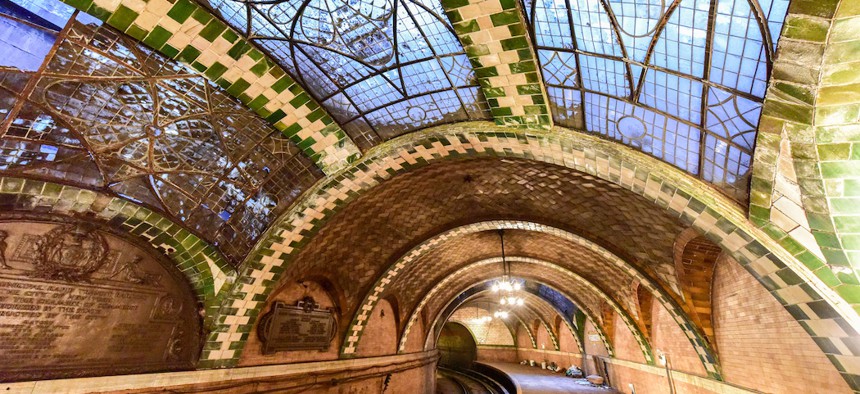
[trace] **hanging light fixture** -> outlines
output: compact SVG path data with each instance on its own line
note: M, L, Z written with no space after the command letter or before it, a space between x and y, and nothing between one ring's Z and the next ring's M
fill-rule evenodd
M492 291L499 294L499 304L506 307L495 312L494 316L498 318L507 318L508 314L507 308L512 307L520 306L524 304L524 299L517 294L522 288L521 283L512 279L510 273L510 265L506 258L504 240L504 229L499 229L498 231L500 238L503 272L501 279L495 282L491 287Z

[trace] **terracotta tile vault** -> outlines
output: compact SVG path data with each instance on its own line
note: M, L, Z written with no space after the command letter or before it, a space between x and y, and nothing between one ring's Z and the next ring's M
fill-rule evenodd
M459 322L475 340L477 361L516 362L525 359L578 365L590 373L603 373L618 392L736 393L860 392L860 54L860 2L850 0L111 0L0 0L0 362L0 391L34 392L433 392L447 322ZM313 346L271 351L279 308L320 317ZM505 307L490 286L502 277L504 263L522 287L523 306ZM511 317L484 319L507 309Z

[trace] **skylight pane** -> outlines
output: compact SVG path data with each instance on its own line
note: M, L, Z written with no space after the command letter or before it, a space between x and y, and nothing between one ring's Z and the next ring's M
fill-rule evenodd
M353 138L363 139L365 144L379 139L379 135L392 135L394 128L381 133L376 130L385 116L402 120L407 118L401 104L418 96L458 98L456 89L477 87L471 65L438 0L377 0L360 2L343 0L310 0L301 2L282 0L211 0L210 4L244 34L242 11L249 11L252 36L248 38L265 49L313 95L340 122L348 122L354 126L344 126ZM483 95L465 94L461 96L480 101L465 103L457 99L459 107L453 108L451 102L440 103L434 115L421 117L430 124L439 119L452 119L464 114L486 118ZM396 128L402 133L420 123L410 119L410 126ZM440 90L449 90L447 95L436 95ZM478 109L468 111L464 105Z
M708 99L708 110L706 126L708 131L726 139L751 152L755 141L755 135L761 114L762 104L738 96L712 86L709 90Z
M474 72L468 58L464 53L452 56L448 56L440 58L444 71L453 85L458 87L474 85Z
M558 124L576 129L584 129L582 101L582 94L580 90L555 87L548 87L547 91L549 98L554 119Z
M649 47L657 27L667 10L668 2L661 0L609 0L609 4L616 17L621 35L629 58L638 62L644 62Z
M644 108L617 99L590 93L586 93L586 119L589 131L598 133L632 146L694 174L698 173L699 144L700 130Z
M789 0L758 0L767 21L773 44L773 50L775 51L788 10L789 4Z
M579 58L581 63L582 82L585 89L603 93L618 97L625 97L629 95L629 85L626 78L626 69L623 62L592 56L581 55Z
M450 88L450 83L448 83L447 78L437 59L432 59L423 62L410 64L401 67L400 71L403 77L404 82L407 94L412 95L420 94L441 89Z
M705 49L707 40L708 13L710 6L710 0L683 0L679 6L669 18L657 41L652 55L649 62L653 65L701 78L704 74Z
M544 1L537 1L534 19L535 38L538 45L547 47L556 48L572 49L574 48L570 25L569 12L564 0L548 0Z
M25 71L34 71L39 68L56 40L56 33L41 29L4 17L0 17L0 54L0 66L16 68Z
M733 144L727 142L710 134L706 134L704 158L703 179L714 184L723 189L729 194L735 196L746 194L747 185L751 162L751 155Z
M701 106L702 82L655 70L651 70L646 73L646 77L640 97L640 102L651 107L670 114L680 119L694 123L701 123Z
M9 15L26 20L31 23L35 24L58 31L64 27L74 12L74 8L57 0L16 0L13 2L0 4L0 12Z
M762 98L766 89L767 77L766 72L767 68L765 48L763 44L760 27L751 10L747 0L720 0L718 4L714 33L711 73L711 80L719 84L746 92Z
M538 56L543 66L543 74L546 85L559 85L571 87L579 87L577 82L578 74L575 54L567 52L552 51L546 50L538 50Z
M230 0L206 0L201 3L208 3L209 7L216 11L227 23L235 29L241 32L245 31L247 28L247 12L244 4L235 2Z
M466 120L467 116L463 110L460 101L455 92L449 90L437 93L416 97L403 101L395 103L370 113L366 116L370 123L377 131L383 139L392 138L403 133L404 129L411 130L445 121Z
M621 53L612 24L600 1L590 0L569 0L571 4L573 16L573 20L578 48L585 51L601 54L617 56L621 56Z

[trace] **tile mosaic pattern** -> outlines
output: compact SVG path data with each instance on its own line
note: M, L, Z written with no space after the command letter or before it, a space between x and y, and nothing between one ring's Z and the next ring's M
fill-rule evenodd
M856 177L860 172L856 125L860 119L860 100L855 92L858 82L854 67L858 58L852 45L856 45L860 10L851 2L842 2L837 13L837 2L794 1L791 5L764 107L759 133L751 188L750 219L791 252L817 277L860 311L860 238L860 220L856 214L860 203Z
M360 155L358 148L324 110L279 66L231 28L213 16L209 11L189 0L116 1L112 0L62 0L68 4L92 15L165 55L189 65L245 104L293 141L326 173L331 174Z
M0 210L8 212L38 212L85 218L102 221L114 228L127 232L130 236L139 238L171 259L185 276L199 300L205 302L208 317L217 316L221 299L235 279L235 272L217 250L207 243L161 215L127 200L80 188L35 180L10 177L0 177Z
M498 234L492 231L462 233L452 237L432 237L439 241L422 253L409 260L409 264L392 277L388 276L388 267L377 267L378 276L373 278L371 289L378 286L380 277L392 280L384 285L384 292L380 296L396 295L403 314L412 309L430 288L434 284L459 267L470 262L499 256ZM630 273L617 266L606 263L601 255L581 246L576 242L555 236L550 232L524 231L520 229L505 231L506 254L513 256L529 257L553 261L578 274L593 283L619 302L632 316L636 317L635 296L629 289L632 282L639 282ZM500 276L501 265L490 271Z
M440 0L466 52L478 78L496 124L515 127L550 129L552 122L546 92L541 82L536 59L518 1L510 0Z
M449 322L457 322L468 328L472 333L478 346L484 345L505 346L515 346L513 334L507 320L497 319L492 318L494 310L492 306L486 302L478 303L474 303L464 305L451 314L448 319ZM490 321L484 321L485 318L490 318Z
M512 314L520 321L526 323L537 340L537 333L536 328L533 323L537 320L550 334L550 339L553 344L557 343L553 333L549 330L549 326L546 322L546 317L533 308L528 303L521 308L509 311ZM476 294L456 309L450 316L454 316L463 308L474 307L479 306L494 311L498 309L498 300L492 297L492 294L485 291ZM556 346L555 350L558 350Z
M478 223L457 228L429 239L409 251L384 272L379 277L357 311L343 343L342 354L353 354L359 345L362 331L377 301L385 296L387 292L403 296L403 290L398 290L397 284L406 280L412 283L401 288L421 288L421 283L437 283L436 278L410 272L411 267L432 265L432 261L437 260L457 262L448 257L443 258L439 256L422 261L423 256L437 248L447 240L477 232L500 229L519 229L546 233L577 244L596 253L607 262L601 277L613 277L612 268L619 268L647 288L670 313L678 324L685 332L708 372L718 377L714 354L683 311L675 305L671 297L656 283L635 270L632 266L608 251L593 243L575 235L559 229L534 223L511 221L495 221ZM628 325L643 348L648 349L646 341L641 333L636 319L631 316L637 310L630 298L615 294L615 290L629 287L630 279L623 279L601 284L605 291L589 280L571 272L566 274L574 276L585 285L587 290L599 295L615 309ZM582 266L584 271L589 271L588 256L578 256L574 259ZM649 352L645 351L645 358L650 362L654 361ZM472 248L476 248L476 241L467 242ZM444 269L438 266L430 271L441 271ZM408 296L402 303L409 304ZM618 302L626 302L625 306Z
M508 128L496 128L487 123L473 122L432 128L396 139L325 184L320 184L306 194L260 244L260 249L249 258L242 277L248 279L235 287L219 319L218 334L211 336L203 355L203 366L235 366L243 344L243 336L253 327L253 321L265 303L266 294L274 288L286 265L325 219L367 190L396 175L438 160L467 157L519 157L566 166L614 183L646 198L695 228L733 256L791 312L831 359L851 385L860 374L856 355L849 345L858 334L855 328L860 326L857 315L844 300L813 275L798 259L746 219L735 203L717 193L708 185L698 182L670 166L617 144L558 128L550 135L537 135Z
M586 315L598 329L602 341L612 355L613 347L611 336L612 330L605 325L600 318L601 305L607 305L619 314L642 350L644 359L653 361L650 344L642 334L632 316L623 308L621 304L604 291L573 272L554 263L539 259L524 257L512 256L512 275L532 281L543 283L559 290L564 289L564 294L583 310ZM494 275L472 270L469 275L461 278L438 292L434 299L428 299L423 308L428 316L441 316L439 312L448 301L478 281L493 279ZM414 319L421 314L422 310L416 308L410 315L410 319ZM408 336L402 335L403 340ZM403 333L408 335L408 330Z
M428 284L439 283L451 269L480 259L486 256L497 256L499 252L495 231L472 233L467 231L479 231L488 224L508 229L505 236L508 255L552 261L563 268L579 275L594 286L575 292L581 298L592 289L597 288L622 310L629 321L640 327L642 322L637 313L636 297L630 289L632 283L646 283L641 286L656 297L672 314L691 340L691 344L707 363L713 364L714 356L688 316L691 312L678 307L680 300L675 299L655 281L644 276L629 264L593 243L556 228L528 222L497 221L473 224L455 229L428 240L409 252L379 277L371 292L357 312L356 319L362 320L361 311L370 308L377 291L383 291L380 295L395 294L399 296L406 315L416 303L411 293L423 298L429 290ZM484 234L490 235L489 249L485 240L473 236ZM356 331L362 327L360 322L349 330ZM498 275L500 271L490 268L490 274ZM396 268L401 263L408 263L402 268ZM455 237L455 242L445 240ZM533 232L523 232L524 228Z
M457 121L490 119L486 102L465 53L437 0L395 0L373 1L317 0L199 0L217 13L236 30L245 33L248 40L263 49L298 80L317 101L328 110L361 149L366 150L388 139L420 128Z
M556 290L545 285L540 285L537 289L527 288L528 291L536 295L541 299L560 316L562 321L570 332L581 355L584 351L582 341L578 334L578 331L573 320L576 314L580 309L574 305L571 300L564 296ZM564 328L559 327L561 332ZM560 331L558 334L561 335Z
M528 209L531 220L567 229L602 245L612 245L616 254L658 279L673 293L675 279L671 248L675 235L685 227L661 209L629 191L587 174L549 164L517 160L498 161L486 158L478 160L449 161L417 170L387 182L362 196L323 224L323 230L308 242L294 258L289 270L289 280L323 272L348 298L342 308L351 318L364 297L387 265L399 258L401 253L440 231L459 224L494 218L515 218ZM462 250L475 259L494 256L498 251L498 236L482 238L475 234L476 248ZM428 266L414 265L408 269L418 278L437 267L446 270L455 268L440 266L427 255ZM411 289L406 282L396 287L410 300L419 297L411 295L424 284L419 278ZM432 254L445 253L443 249L435 249ZM469 242L461 238L455 241L462 244ZM570 207L559 212L558 205ZM336 243L344 247L329 248Z
M47 0L43 3L63 8L67 19L39 69L32 73L10 68L0 70L0 173L60 182L121 197L156 210L217 247L231 263L238 265L259 236L302 191L324 175L295 145L253 112L190 68L162 56L94 18L60 2Z
M542 260L524 257L513 256L510 260L519 272L530 280L541 281L551 281L553 286L564 287L572 293L564 293L567 298L571 300L584 311L586 317L590 319L599 332L607 349L612 353L612 348L602 324L597 319L596 311L603 300L610 299L606 294L599 291L592 291L585 286L585 281L563 268L556 265ZM425 309L428 316L439 316L432 326L445 317L440 311L451 309L446 305L450 299L476 283L495 278L486 272L486 265L500 264L501 258L492 258L476 262L459 270L454 274L450 275L435 285L410 313L399 343L399 352L404 351L408 336L414 324ZM566 323L573 334L577 332L571 323ZM582 352L582 344L579 337L574 336ZM639 336L641 343L646 343L643 337ZM639 335L638 331L632 331L634 336ZM648 351L647 346L642 352Z
M399 342L398 351L402 352L405 348L408 335L424 308L431 300L435 300L439 301L438 294L442 291L449 288L453 285L456 287L455 282L460 282L464 278L469 277L472 272L481 272L488 266L497 265L501 263L501 258L491 258L474 262L462 268L447 276L436 284L420 301L412 311L409 316ZM567 319L563 319L572 333L577 332ZM512 258L511 261L516 261L527 262L532 260L527 258ZM578 337L574 334L574 338L582 352L582 345ZM357 342L359 338L358 336L350 336L347 340ZM544 300L539 295L535 295L536 299ZM543 316L551 316L551 314L546 314Z
M648 153L712 184L742 205L746 204L754 139L769 76L769 69L790 0L679 0L643 3L630 0L606 1L579 0L559 1L524 0L525 9L556 124L598 134Z
M582 314L583 318L591 320L601 335L604 345L612 352L612 344L610 338L601 322L597 313L604 300L601 295L585 286L586 282L573 275L559 275L559 272L569 272L552 263L538 264L532 262L545 262L545 260L518 256L512 256L512 273L517 277L526 279L530 281L540 281L551 288L564 290L559 292L576 305L581 306L578 313ZM435 327L441 325L448 313L454 309L462 301L463 295L471 295L489 286L490 280L497 279L498 275L479 266L465 271L463 275L450 279L445 286L434 286L435 297L423 297L416 306L402 315L410 317L411 324L404 329L405 335L400 338L405 341L412 329L419 316L431 319ZM498 259L486 259L499 264ZM483 287L474 283L484 282ZM638 335L634 331L632 335Z
M675 242L675 263L684 300L691 319L702 331L711 344L716 343L712 314L711 288L714 276L714 268L717 261L722 255L719 247L690 228L679 235Z

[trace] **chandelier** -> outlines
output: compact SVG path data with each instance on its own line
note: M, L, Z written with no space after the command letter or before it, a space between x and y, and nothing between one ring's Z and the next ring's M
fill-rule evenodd
M507 318L509 314L508 308L524 305L524 299L518 293L522 287L521 283L512 279L510 273L510 265L506 258L504 240L504 229L499 229L503 270L503 274L500 280L496 281L491 288L493 292L499 294L499 303L502 307L493 314L498 318Z

